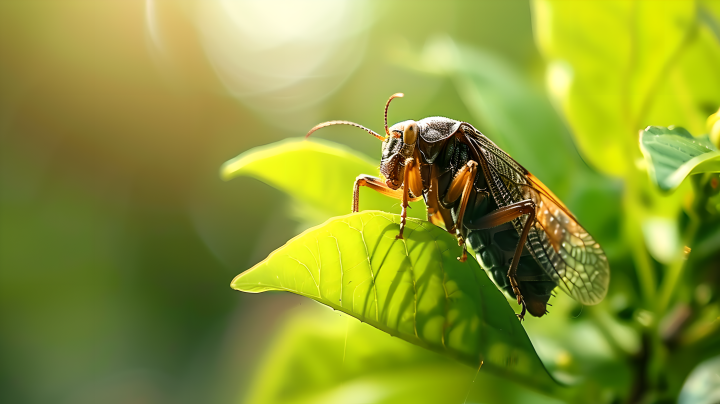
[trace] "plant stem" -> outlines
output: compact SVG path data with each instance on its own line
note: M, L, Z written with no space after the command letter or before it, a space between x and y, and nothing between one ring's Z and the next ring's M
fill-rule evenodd
M657 316L662 316L666 311L673 295L687 260L683 251L678 259L673 262L668 268L666 275L661 285L660 296L656 310ZM691 245L700 226L700 221L695 217L691 217L690 222L683 238L684 245L687 246Z
M623 205L626 213L625 226L626 240L629 240L633 260L635 264L642 293L647 308L649 309L655 306L655 302L657 290L657 281L653 264L646 248L642 231L642 206L639 206L641 197L640 192L637 188L638 182L634 172L627 177L627 188L624 197Z
M641 289L648 308L652 307L653 303L656 300L657 282L654 271L653 265L647 251L639 224L633 224L629 240L632 240L632 249L633 259L637 268Z
M643 397L647 394L648 388L648 366L650 358L651 338L646 331L641 334L641 348L637 355L631 359L634 366L635 373L633 382L628 400L629 403L636 403L641 402Z

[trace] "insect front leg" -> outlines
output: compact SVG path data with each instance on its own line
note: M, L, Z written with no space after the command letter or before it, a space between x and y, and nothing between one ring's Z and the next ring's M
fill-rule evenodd
M466 226L470 229L485 229L495 227L511 221L524 215L529 215L525 223L508 272L508 276L513 292L517 298L518 304L522 306L522 312L517 316L522 320L526 312L526 305L524 301L517 282L517 267L530 229L533 225L535 221L535 203L529 199L502 207L475 221L471 226Z
M359 211L359 190L361 186L364 186L372 189L382 194L393 198L402 200L402 190L398 189L394 190L388 187L382 179L377 177L366 175L359 175L354 182L352 208L352 212L354 213Z
M407 210L408 204L411 199L409 194L412 192L413 195L422 195L422 180L419 168L414 158L406 158L405 163L402 191L402 202L400 231L396 238L397 239L402 239L404 228L406 224ZM415 200L419 200L422 196L413 198Z
M359 211L359 191L361 186L367 187L376 191L386 196L388 196L394 199L403 200L404 196L404 192L401 188L393 190L380 178L367 175L361 175L356 178L354 185L353 192L352 212L354 213ZM409 202L414 202L422 199L422 195L418 197L408 198Z
M462 225L465 211L477 170L477 162L470 160L467 164L460 169L450 185L444 199L444 203L452 203L460 197L460 201L456 223L447 231L454 232L458 240L458 244L463 247L462 254L458 259L462 262L465 262L467 258L467 250L465 245L465 241L462 235Z

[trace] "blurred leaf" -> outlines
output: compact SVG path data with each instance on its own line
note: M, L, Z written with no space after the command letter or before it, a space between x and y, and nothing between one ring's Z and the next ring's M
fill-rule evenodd
M696 240L696 244L693 248L692 252L695 257L702 258L718 253L720 250L720 222L720 218L716 218L715 221L707 221L704 225L705 229L699 233ZM718 203L718 207L720 208L720 203Z
M630 169L634 158L633 132L643 126L643 120L651 106L655 91L692 37L696 14L694 2L573 2L546 0L535 0L533 13L536 39L540 50L548 61L547 81L552 94L567 117L584 158L600 171L620 176Z
M246 292L257 293L272 290L288 291L308 297L353 316L392 335L428 349L447 355L477 368L483 362L483 369L539 387L554 385L534 350L524 330L505 298L471 257L465 264L456 260L461 251L452 235L430 223L409 219L403 240L396 239L399 229L400 216L375 211L348 215L333 219L294 238L263 261L234 279L231 287Z
M677 56L672 59L663 78L657 82L657 86L648 105L647 114L633 130L638 130L649 125L662 126L682 126L692 133L707 133L706 123L708 115L716 111L720 105L720 77L717 73L720 68L720 15L711 11L712 2L696 2L697 6L696 16L697 20L690 35L682 48L678 50Z
M464 403L482 402L487 404L514 402L555 403L559 401L532 391L525 386L497 377L483 367L479 371L437 354L407 343L349 317L315 306L296 310L267 349L243 402L271 404L276 403L352 403ZM553 395L562 396L564 392L559 389Z
M690 345L706 339L707 346L720 347L720 333L717 332L720 327L720 303L707 303L700 308L693 322L687 326L680 336L680 340L681 344ZM718 351L716 349L704 353L704 357ZM701 285L708 285L700 283L699 288L705 288ZM714 293L710 288L709 293ZM697 292L697 288L694 290Z
M683 128L667 128L651 126L640 132L640 146L648 166L648 170L651 178L658 187L664 191L671 191L678 187L687 176L707 172L720 172L720 152L709 140L706 136L696 138Z
M272 144L251 149L228 161L221 167L221 176L226 180L241 176L249 176L264 182L323 212L325 218L346 214L351 211L352 193L354 181L358 175L378 173L379 160L375 163L369 158L336 143L320 139L307 140L303 139L288 139ZM387 211L399 211L399 201L389 198L371 190L361 188L360 209L377 209ZM408 215L412 217L425 218L426 214L423 201L410 204Z
M706 123L709 134L709 138L711 142L716 148L720 148L720 109L713 114L709 116Z
M710 404L720 402L720 355L703 362L694 369L684 384L678 399L678 404Z
M580 386L592 403L601 392L606 395L611 392L616 397L626 396L632 384L633 378L633 370L631 364L625 361L626 355L635 356L640 350L640 333L626 323L621 323L611 313L612 300L617 301L620 294L630 289L617 282L623 275L614 274L614 284L613 295L596 306L582 307L568 295L559 292L552 300L549 314L539 318L527 318L523 324L538 354L548 370L559 381ZM610 398L605 402L613 402Z
M677 257L682 247L680 232L676 220L665 217L649 216L642 223L642 229L647 248L649 252L655 259L664 264L669 264Z

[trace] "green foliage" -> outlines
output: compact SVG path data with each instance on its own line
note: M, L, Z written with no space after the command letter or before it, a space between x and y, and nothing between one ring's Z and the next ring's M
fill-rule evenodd
M546 394L558 395L558 391L540 394L523 385L515 384L484 370L465 366L453 360L408 343L346 316L316 307L305 307L301 310L296 310L271 343L270 352L254 376L251 390L244 395L244 402L273 404L278 403L298 404L303 403L376 403L381 404L463 402L481 402L491 404L513 402L560 403Z
M640 146L648 165L651 178L656 185L664 191L671 191L678 187L689 175L711 172L720 172L720 151L712 144L707 136L695 138L683 128L667 128L651 126L641 131Z
M360 174L370 174L377 173L378 163L339 144L321 139L287 139L274 144L251 149L225 163L221 169L221 176L226 180L241 176L249 176L262 181L288 194L304 207L311 206L318 216L316 221L321 222L331 217L349 213L351 209L353 181ZM375 209L387 211L399 210L399 201L388 198L367 189L361 189L360 209ZM421 218L426 216L423 202L415 202L410 205L409 216Z
M315 1L294 15L265 4L246 2L199 0L176 2L139 0L118 2L0 2L0 110L0 403L237 402L239 394L249 403L280 402L543 402L660 403L708 396L715 372L708 361L720 354L720 173L708 172L677 177L672 192L657 187L654 163L645 161L637 136L647 126L684 128L699 140L705 133L720 148L720 1L596 1L356 1L350 6ZM390 106L389 122L440 115L472 123L549 186L605 249L613 272L607 298L597 306L583 307L561 292L550 300L549 315L521 323L548 372L566 385L543 391L485 367L480 370L395 337L306 298L287 293L244 294L228 291L229 280L305 229L350 211L351 186L357 174L377 174L380 142L355 128L327 128L303 143L298 138L319 121L345 118L382 130L382 106L389 94L400 91L407 95ZM293 137L282 157L266 154L244 164L230 184L217 179L218 163L254 147ZM362 188L360 208L399 213L399 202ZM424 219L423 204L415 204L410 214ZM331 41L317 34L334 25ZM322 137L344 145L321 144Z
M444 354L478 368L482 361L484 369L536 386L552 384L521 325L502 294L472 258L463 264L456 259L461 251L454 237L444 230L427 222L416 220L408 220L404 239L398 239L400 216L370 210L333 219L296 237L254 267L235 278L231 286L238 290L255 293L271 290L288 291L308 297L412 343Z
M688 337L696 327L715 330L705 313L717 309L717 298L701 299L704 282L715 282L710 261L719 259L720 239L711 235L719 225L717 194L717 149L705 137L692 137L690 133L704 133L706 121L712 134L712 119L706 119L720 104L720 51L717 2L696 1L663 3L645 1L591 3L537 0L533 4L536 41L548 64L546 79L551 96L565 115L583 157L598 170L621 178L626 186L618 214L622 219L621 238L631 251L631 262L626 262L617 256L611 258L614 279L608 299L642 299L636 303L633 326L640 333L647 359L636 367L637 378L631 400L675 397L687 372L705 357L718 350L702 351L716 340L709 332L699 339ZM637 286L619 285L617 280L624 277ZM641 151L646 161L639 165Z
M694 131L699 131L708 113L705 106L718 104L720 95L714 89L720 88L720 79L715 72L720 71L720 53L714 31L717 17L696 2L606 2L591 5L581 2L538 0L533 3L537 43L548 63L547 82L551 94L566 116L583 157L598 170L609 174L629 176L637 150L634 133L648 125L682 125Z
M709 132L709 139L716 148L720 148L720 109L709 117L707 121L707 128Z

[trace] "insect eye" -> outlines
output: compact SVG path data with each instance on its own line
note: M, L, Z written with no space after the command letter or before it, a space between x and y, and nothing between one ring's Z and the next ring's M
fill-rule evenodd
M416 123L412 122L405 127L403 135L403 142L406 144L413 144L416 142L417 138L418 128Z

